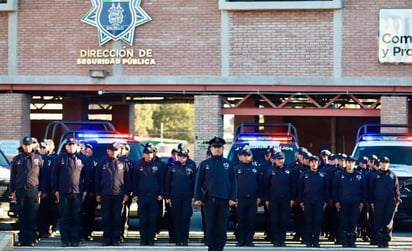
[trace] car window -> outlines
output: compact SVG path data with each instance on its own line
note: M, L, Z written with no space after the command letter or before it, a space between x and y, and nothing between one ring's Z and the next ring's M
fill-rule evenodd
M354 155L355 159L359 159L362 156L370 156L373 154L377 155L380 158L386 156L390 158L391 162L392 163L408 165L412 165L412 147L404 146L369 146L365 147L359 146L356 151Z
M8 160L2 151L0 151L0 180L9 180L10 178L10 164Z

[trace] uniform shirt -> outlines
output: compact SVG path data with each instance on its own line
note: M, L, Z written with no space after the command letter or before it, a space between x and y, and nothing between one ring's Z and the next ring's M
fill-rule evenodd
M83 155L77 154L71 154L66 152L61 154L55 159L53 164L51 182L52 180L52 188L54 192L67 193L72 193L76 194L89 191L88 182L89 169L88 163Z
M257 166L251 162L249 163L239 163L235 165L235 169L238 185L238 190L237 194L238 198L261 198L262 180L262 176L258 166Z
M323 172L318 171L314 172L309 170L300 175L299 179L299 183L298 190L299 188L298 197L299 201L304 202L317 202L322 203L327 202L328 196L327 175Z
M397 203L401 203L399 183L396 175L393 171L389 170L386 171L378 170L375 175L371 177L370 184L370 197L371 195L370 202L374 204L376 200L386 200L391 198L395 199Z
M203 196L202 195L202 189L209 196L218 198L231 200L236 201L237 197L237 181L234 168L231 162L225 158L221 156L213 156L209 158L202 161L199 165L198 172L196 176L195 189L195 200L201 200Z
M96 168L95 185L95 189L96 195L124 195L128 193L130 189L130 180L129 167L127 162L123 159L119 159L106 157L98 164Z
M289 165L289 169L291 170L292 174L292 184L294 187L295 188L293 193L291 195L291 199L296 200L298 200L298 191L297 191L299 179L300 175L308 171L309 167L302 164L298 161L295 162L291 162L295 164L293 165Z
M42 179L40 187L40 191L45 192L51 193L52 192L51 183L51 174L53 163L53 159L51 156L47 155L41 155L41 156L43 160L42 175Z
M271 198L285 198L289 200L293 197L294 191L293 179L292 178L292 173L290 169L285 167L272 166L272 168L268 169L264 177L264 186L265 190L264 194L265 200L269 200Z
M334 202L345 203L367 203L367 191L366 180L364 176L359 172L355 170L353 173L350 173L345 170L341 170L343 171L337 173L334 178L333 183L333 190L332 188L333 195L332 197Z
M168 165L167 170L165 186L165 192L166 198L171 198L172 196L187 197L193 198L194 190L195 179L196 171L195 173L196 168L195 166L186 164L184 165L178 161L175 162Z
M138 160L133 167L132 180L132 190L135 196L150 195L154 195L156 196L164 194L164 175L163 166L157 161L155 159L150 162L147 162L142 159Z
M10 191L14 192L18 189L30 190L34 189L39 188L41 181L41 176L43 161L40 155L33 153L22 153L13 158L11 165L10 180Z

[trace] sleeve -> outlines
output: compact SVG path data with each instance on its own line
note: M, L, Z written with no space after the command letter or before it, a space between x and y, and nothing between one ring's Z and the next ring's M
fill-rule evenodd
M363 204L366 204L368 200L367 196L368 197L367 187L366 176L364 175L362 175L361 184L361 194L362 192L361 197L362 195L361 200Z
M171 169L172 164L169 164L167 170L165 180L164 191L165 189L165 196L168 200L170 197L170 192L171 194L170 187L170 186L172 178L172 174Z
M203 198L202 193L204 177L204 162L201 162L198 168L198 170L196 174L196 177L194 191L194 199L197 200L202 200Z
M331 189L332 194L331 199L332 197L333 202L340 202L340 195L339 197L340 191L340 184L339 180L340 174L339 172L333 176L332 184Z
M263 174L263 199L264 201L268 201L269 199L271 187L271 176L270 178L271 173L270 172L267 168Z
M102 171L102 167L101 163L103 162L99 162L95 168L95 179L94 177L95 192L96 196L100 196L101 194L101 187Z
M15 192L15 187L17 171L17 167L16 163L18 158L17 156L15 157L14 157L11 164L10 178L10 182L9 189L10 187L10 192Z
M400 193L400 189L398 177L394 174L394 183L395 197L396 203L402 203L402 201Z
M237 177L235 169L233 165L231 164L230 163L231 170L232 170L230 174L231 185L230 198L228 199L235 201L237 200L238 185L237 181Z
M298 178L298 183L297 188L298 186L297 193L297 198L299 202L303 202L305 198L304 197L304 177L305 173L301 173Z
M51 172L51 179L52 191L54 192L58 192L59 190L59 185L60 171L60 167L61 157L57 157L53 162L53 166Z
M80 158L84 165L81 172L82 173L83 191L84 192L88 192L91 190L90 187L92 176L91 178L92 167L90 166L91 162L87 160L85 156L81 156Z
M369 197L368 195L369 203L374 203L375 201L375 194L374 192L376 188L376 176L373 174L372 173L369 177L368 183L369 183L368 187L368 191Z
M133 194L133 196L138 196L138 187L139 179L138 174L139 166L139 161L133 165L131 177L131 190Z

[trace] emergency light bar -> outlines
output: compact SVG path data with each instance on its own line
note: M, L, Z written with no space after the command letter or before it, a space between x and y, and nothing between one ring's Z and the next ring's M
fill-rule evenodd
M81 139L100 138L110 138L127 139L132 138L132 135L130 134L111 133L98 133L89 132L85 133L80 133L76 136Z
M293 137L289 136L275 136L257 135L240 135L238 138L239 141L266 141L285 142L291 142L293 141Z

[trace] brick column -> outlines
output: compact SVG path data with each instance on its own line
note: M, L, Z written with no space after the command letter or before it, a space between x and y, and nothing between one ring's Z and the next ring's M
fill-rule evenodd
M30 135L31 132L30 127L30 108L31 96L26 94L12 93L5 94L0 94L0 118L2 122L0 124L0 140L18 140L19 144L21 143L21 139L25 136Z
M408 108L408 101L407 97L403 96L381 96L381 124L408 124L408 117L409 113ZM385 128L384 132L407 132L407 128L403 129L397 128Z
M197 95L194 97L195 115L195 149L193 157L196 162L198 163L205 158L207 143L205 143L215 136L222 137L223 135L223 118L221 110L222 106L221 99L219 95Z

